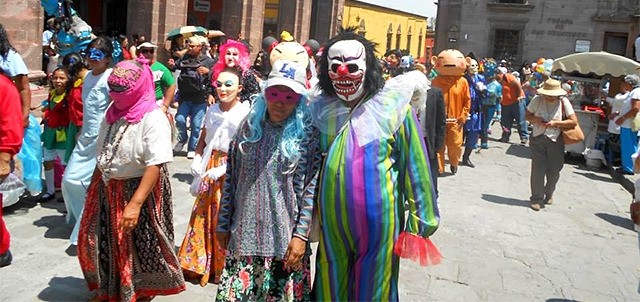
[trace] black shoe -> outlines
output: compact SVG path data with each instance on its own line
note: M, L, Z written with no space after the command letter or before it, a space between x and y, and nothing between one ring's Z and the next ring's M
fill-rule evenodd
M461 163L466 166L471 167L469 168L474 168L475 166L470 160L470 159L466 158L468 159L463 159Z
M451 173L455 175L457 172L457 166L452 166L450 167Z
M55 194L45 193L41 196L40 201L41 202L46 202L55 199Z
M9 249L4 254L0 255L0 267L4 267L10 265L12 262L12 255Z

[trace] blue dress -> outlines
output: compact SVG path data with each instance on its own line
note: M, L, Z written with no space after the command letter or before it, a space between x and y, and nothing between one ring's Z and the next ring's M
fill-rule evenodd
M77 143L69 160L63 177L62 192L68 213L67 218L67 222L75 225L70 238L71 244L77 245L79 228L86 197L86 191L89 186L93 172L96 166L96 144L101 122L104 118L109 102L107 79L111 73L112 69L108 69L103 73L98 76L89 71L85 77L82 93L83 107L83 124L78 138Z

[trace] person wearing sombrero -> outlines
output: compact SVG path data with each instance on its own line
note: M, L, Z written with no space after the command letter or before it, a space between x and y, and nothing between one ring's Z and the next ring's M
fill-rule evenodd
M542 88L537 89L538 95L532 99L526 110L525 118L534 125L531 139L529 143L532 158L530 184L531 188L530 208L538 212L545 204L549 205L553 203L553 196L564 162L564 143L561 133L561 129L571 129L579 123L570 102L565 96L567 92L561 88L561 83L554 79L547 79Z

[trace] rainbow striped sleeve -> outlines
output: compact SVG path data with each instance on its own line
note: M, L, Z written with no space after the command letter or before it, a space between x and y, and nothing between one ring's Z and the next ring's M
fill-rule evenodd
M419 123L411 107L407 105L407 113L403 125L397 130L396 137L395 148L400 151L399 158L399 174L398 178L400 186L399 190L403 195L409 206L409 214L405 230L407 232L426 238L433 234L439 226L439 213L437 205L435 191L432 185L432 178L425 143L419 128Z

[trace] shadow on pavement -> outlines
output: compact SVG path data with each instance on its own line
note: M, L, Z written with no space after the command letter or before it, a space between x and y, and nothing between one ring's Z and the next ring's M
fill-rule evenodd
M69 245L69 246L65 251L66 254L70 256L74 256L74 257L78 255L77 250L77 246L75 245Z
M595 173L586 171L584 172L574 172L574 173L590 179L595 181L608 182L613 183L617 183L617 181L613 179L612 179L610 175L606 174L606 176L599 175Z
M37 220L33 222L34 225L40 227L46 227L49 229L45 232L44 237L46 238L69 239L72 231L72 227L67 225L66 221L64 216L58 215L53 216L44 216Z
M21 197L19 201L15 204L5 208L3 208L3 215L14 215L18 216L25 215L29 212L29 210L37 206L38 204L39 197Z
M38 294L38 298L44 301L87 301L91 296L91 294L87 288L85 280L75 277L53 277L49 282L48 287L43 290Z
M628 230L635 231L634 228L633 222L628 218L615 215L613 215L606 213L596 213L595 215L600 218L614 225Z
M558 298L550 298L552 299L547 299L546 302L580 302L577 300L568 299Z
M529 148L527 146L523 146L516 144L512 144L507 148L506 153L508 155L510 155L526 159L531 159L530 152Z
M43 202L40 203L43 208L52 209L58 210L57 211L57 212L62 214L66 214L66 207L61 193L57 193L56 196L58 198L49 201Z
M172 177L183 183L190 184L193 180L193 175L192 175L189 173L174 173Z
M482 199L490 202L500 204L512 206L519 206L526 207L528 208L530 203L529 200L521 200L494 195L490 194L482 194Z

